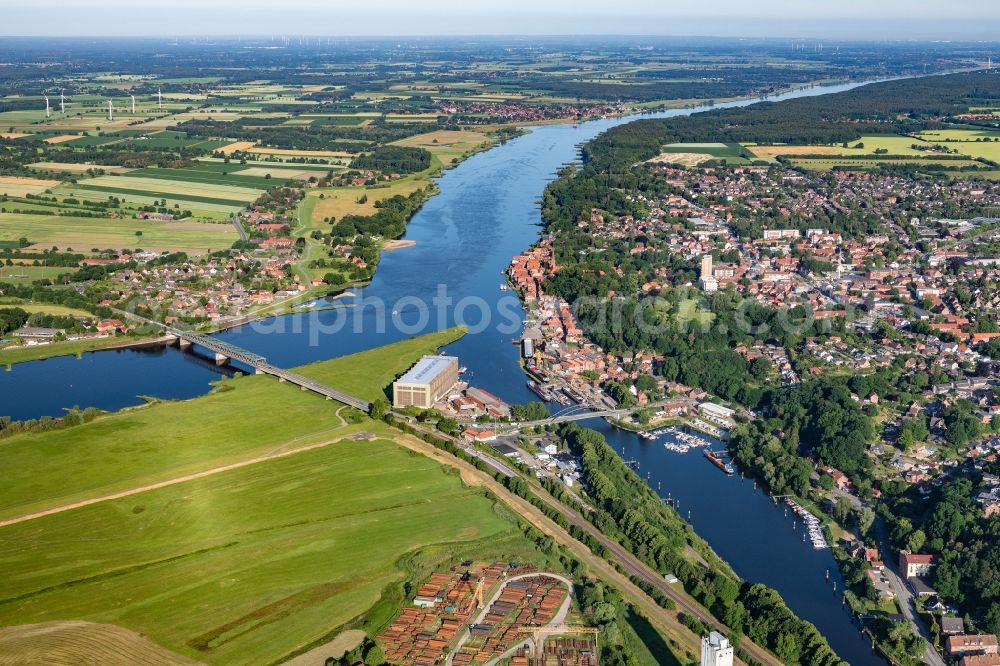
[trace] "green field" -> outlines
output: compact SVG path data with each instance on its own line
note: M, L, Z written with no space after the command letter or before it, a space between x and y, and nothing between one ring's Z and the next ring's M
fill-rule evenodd
M0 625L76 619L120 625L139 632L170 649L208 663L269 664L322 641L356 618L372 633L391 618L403 596L399 581L465 557L547 563L502 508L437 463L393 443L398 433L370 419L350 426L339 417L344 407L263 375L223 381L214 393L189 401L160 403L104 417L67 430L17 436L1 441L8 478L0 489L0 517L10 517L205 471L203 476L0 528L0 564L7 575L0 582ZM301 369L316 376L369 373L370 379L356 389L376 392L423 354L458 336L458 331L447 331ZM216 468L235 462L244 466L222 470Z
M778 155L783 155L791 159L807 156L821 157L844 164L836 158L879 157L875 151L885 151L882 155L929 160L933 160L947 154L927 149L940 148L958 153L947 153L948 157L971 160L982 158L1000 162L1000 141L984 141L983 138L1000 138L1000 132L976 129L945 129L923 132L916 136L863 136L859 139L848 142L847 149L840 144L816 146L750 146L750 150L763 158L771 158ZM897 160L890 160L894 163L904 163ZM919 151L915 146L925 149Z
M10 266L0 266L0 282L5 282L17 284L29 283L35 280L43 279L47 278L52 279L62 274L74 272L77 269L65 267L55 267L20 265L14 265ZM3 233L2 221L0 221L0 234Z
M165 198L170 201L202 203L242 207L258 198L262 193L262 189L242 186L199 181L164 179L160 177L150 177L144 174L127 174L125 175L108 175L80 180L75 187L83 189L127 195L150 196L157 198ZM163 175L156 172L156 176Z
M53 190L53 193L61 197L73 197L83 201L89 201L96 202L105 201L113 196L125 204L125 207L131 206L137 208L142 205L150 205L159 206L162 199L166 199L168 207L173 209L177 212L181 210L191 210L194 215L213 219L228 220L231 213L241 210L246 206L242 202L224 203L208 203L204 201L193 201L188 197L174 195L164 196L155 196L151 193L145 193L131 192L127 190L119 192L108 192L103 188L96 187L91 189L78 185L64 184ZM174 209L176 203L178 208Z
M189 138L185 132L173 131L161 131L147 134L140 132L143 136L127 137L121 142L123 146L138 149L178 148L195 149L210 151L228 144L229 141L198 138Z
M181 169L159 168L144 168L127 173L126 177L209 184L210 185L233 186L244 188L253 188L261 190L285 184L287 180L276 178L269 179L261 177L235 175L237 171L246 168L241 165L234 164L199 162L197 165Z
M862 159L842 158L789 158L789 161L793 166L814 171L828 171L837 167L855 170L865 170L875 168L883 164L894 165L940 165L948 169L957 169L967 166L975 166L980 163L967 159L944 160L934 159L936 160L913 158ZM971 173L965 175L975 175Z
M82 340L65 341L51 344L9 348L0 351L0 368L16 364L60 356L77 355L89 352L121 346L123 339L115 337L107 337ZM1 305L0 307L9 307Z
M33 244L88 251L92 248L142 248L155 251L174 250L198 254L229 247L238 237L232 225L200 222L168 222L127 219L79 218L51 215L22 215L0 212L0 240L15 240L26 236ZM136 236L136 231L142 231L142 236ZM21 271L20 267L7 267Z
M339 116L312 114L304 114L299 118L311 120L311 124L320 125L324 125L356 126L366 121L370 121L372 117L356 116Z
M403 374L422 355L435 353L440 348L462 337L464 330L457 328L452 328L402 341L356 354L307 365L299 369L301 374L370 401L387 396L385 389L398 376ZM365 368L360 372L353 370L358 367Z
M435 544L472 542L459 553L478 550L516 532L480 492L463 487L457 475L447 474L439 464L398 447L383 433L377 441L341 441L322 449L4 528L0 556L6 575L0 585L0 625L77 618L122 625L145 634L166 647L208 663L267 664L316 641L375 605L386 586L405 577L397 562L409 553Z

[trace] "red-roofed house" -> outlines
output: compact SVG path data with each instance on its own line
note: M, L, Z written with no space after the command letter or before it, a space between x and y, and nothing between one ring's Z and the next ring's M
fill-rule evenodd
M998 643L997 636L992 634L975 635L969 634L948 636L947 643L948 653L953 656L970 655L996 655L998 652Z
M996 654L987 654L983 655L967 655L963 657L960 663L961 666L1000 666L1000 655Z
M901 551L899 563L900 569L905 578L922 577L929 575L933 567L936 563L936 556L931 554L913 554L906 551Z

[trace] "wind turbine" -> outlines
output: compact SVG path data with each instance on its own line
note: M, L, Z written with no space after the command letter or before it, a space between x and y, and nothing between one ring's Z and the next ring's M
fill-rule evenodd
M60 109L61 113L65 114L65 102L64 91L62 88L60 91Z
M162 109L162 87L158 88L158 109Z
M108 99L108 119L109 121L113 121L113 104L112 100Z
M45 102L46 118L49 118L51 115L51 113L49 101L49 97L46 95L44 95L45 99Z
M131 96L131 113L134 115L136 111L135 108L135 98L134 94L132 95Z

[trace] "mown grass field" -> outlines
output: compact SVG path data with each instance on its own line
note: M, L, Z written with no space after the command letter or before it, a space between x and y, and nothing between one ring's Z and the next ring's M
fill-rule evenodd
M241 165L205 162L199 162L192 166L180 169L162 168L144 168L129 172L126 177L170 181L176 183L193 183L207 185L217 185L226 188L234 187L243 188L252 188L258 191L285 184L291 177L282 177L280 170L275 170L270 179L260 176L238 174L242 169Z
M328 217L339 219L346 215L374 215L376 202L393 197L398 194L407 195L428 185L430 180L423 178L407 177L381 186L369 188L363 187L340 187L311 189L307 191L307 197L316 201L312 203L311 215L306 218L310 223L310 228L328 228L323 220ZM365 203L358 202L363 196L368 199Z
M391 143L394 145L423 148L427 150L445 166L453 163L469 152L479 149L491 140L486 135L480 132L465 130L459 131L440 130L410 137Z
M44 303L26 303L15 299L10 301L0 298L0 309L7 308L19 308L29 313L42 313L60 316L68 316L93 318L96 316L87 311L60 305Z
M7 266L0 266L0 283L5 282L16 284L25 283L29 283L35 280L47 278L54 278L64 273L74 272L75 268L54 267L19 265ZM2 223L0 221L0 234L2 234Z
M0 623L9 624L73 618L116 624L138 631L164 646L208 663L267 664L319 639L376 604L386 586L404 577L396 561L417 549L440 543L467 543L471 551L514 530L479 491L469 489L437 463L399 448L383 434L375 441L343 440L321 449L1 529L0 559L7 574L0 584Z
M109 666L122 666L126 664L142 664L146 666L195 666L197 662L157 645L139 634L117 626L76 621L65 621L16 626L0 629L0 664L105 664Z
M239 238L232 225L201 222L168 222L127 219L76 218L72 217L0 213L0 240L17 240L25 236L35 245L42 247L56 246L62 249L72 248L79 251L88 251L92 248L142 248L154 251L183 251L194 254L227 248ZM21 272L24 267L9 267ZM142 231L142 236L136 236L136 231Z
M126 167L114 166L98 165L83 163L38 162L28 165L33 169L41 170L60 171L70 173L83 173L90 169L99 169L109 173L119 173L129 171Z

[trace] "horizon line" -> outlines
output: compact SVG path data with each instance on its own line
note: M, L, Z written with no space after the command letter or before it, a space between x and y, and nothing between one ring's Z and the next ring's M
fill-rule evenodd
M287 32L256 34L230 33L210 34L180 34L165 36L161 33L101 34L64 34L60 33L44 34L0 34L0 39L37 39L41 38L58 39L153 39L165 42L183 40L237 40L248 39L272 40L276 38L322 40L381 39L527 39L582 38L691 39L742 41L762 41L813 40L831 43L912 43L935 44L945 43L962 44L1000 44L1000 39L940 37L839 37L807 35L742 35L623 33L471 33L423 33L403 34L373 33L342 35Z

